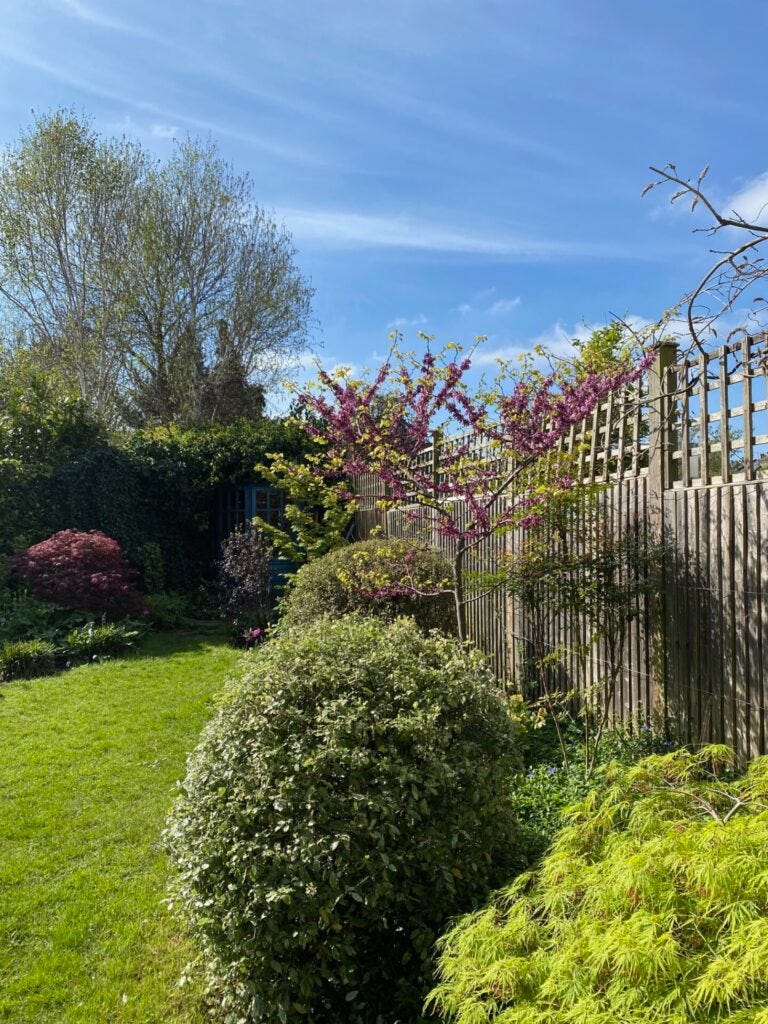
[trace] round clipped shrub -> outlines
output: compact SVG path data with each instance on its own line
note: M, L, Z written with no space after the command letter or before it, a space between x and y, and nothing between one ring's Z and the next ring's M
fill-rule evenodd
M458 1024L497 1021L507 1024L625 1024L717 1022L768 1024L768 757L755 760L744 777L736 780L728 769L731 752L726 748L706 748L694 755L684 750L651 757L630 768L613 768L609 790L593 794L569 812L568 823L535 874L521 876L481 911L461 919L440 943L440 982L428 1001L442 1021Z
M416 1018L431 977L431 953L435 937L450 916L477 903L508 871L516 848L505 783L515 759L513 729L505 701L482 656L437 633L426 636L407 618L388 624L377 619L352 616L279 631L249 659L243 680L232 685L189 762L187 776L165 837L178 872L175 895L201 944L211 994L222 1019L229 1022L384 1024Z
M28 679L51 674L55 671L55 648L50 642L39 640L7 641L0 646L0 680L5 681L16 679Z
M451 586L451 564L439 552L398 539L375 539L350 544L307 563L292 577L289 591L281 603L282 616L289 624L305 624L325 615L335 617L354 612L364 615L374 615L390 620L403 615L411 616L422 629L454 630L455 615L453 594L446 592Z
M10 568L29 588L34 597L61 607L98 613L128 614L143 610L143 602L134 584L135 574L126 559L118 542L99 531L63 530L15 555L10 560Z

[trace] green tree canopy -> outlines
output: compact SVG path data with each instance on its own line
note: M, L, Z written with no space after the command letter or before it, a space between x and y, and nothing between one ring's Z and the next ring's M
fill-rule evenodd
M5 313L6 342L12 349L25 346L47 367L53 366L75 383L92 410L109 424L147 425L176 423L187 426L258 419L263 410L265 389L273 386L306 346L313 290L296 268L290 234L255 203L249 177L237 174L219 155L212 142L182 141L168 161L158 163L133 142L101 137L89 121L62 110L40 116L0 160L0 297Z

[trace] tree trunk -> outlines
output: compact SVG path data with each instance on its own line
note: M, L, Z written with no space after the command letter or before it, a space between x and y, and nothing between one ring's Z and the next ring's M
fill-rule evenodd
M467 639L466 622L466 608L464 591L463 568L466 546L466 541L459 539L456 554L454 558L453 569L454 594L457 628L459 639L462 643Z

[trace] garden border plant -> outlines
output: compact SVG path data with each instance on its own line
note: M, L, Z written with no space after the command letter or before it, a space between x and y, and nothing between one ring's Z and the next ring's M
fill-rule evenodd
M513 1024L571 1024L574 1020L600 1024L665 1024L768 1021L768 885L768 757L755 759L741 778L732 771L733 753L728 747L707 747L694 754L685 750L649 758L632 767L614 769L607 792L593 793L569 812L568 822L537 871L519 877L484 909L460 920L439 942L439 982L428 1002L442 1021L469 1024L498 1019Z
M279 606L283 622L295 625L305 624L325 615L335 617L352 612L392 619L400 615L412 616L422 630L434 628L455 632L451 596L446 588L450 586L451 564L442 553L396 538L372 538L337 548L306 563L292 576Z

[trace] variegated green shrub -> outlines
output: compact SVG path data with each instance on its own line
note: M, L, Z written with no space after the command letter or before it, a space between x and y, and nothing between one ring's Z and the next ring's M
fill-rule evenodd
M451 917L477 906L513 869L518 853L506 785L516 763L515 730L503 694L481 654L439 634L423 635L412 620L349 616L281 630L249 657L243 680L231 686L193 756L166 838L177 869L176 897L199 942L216 1019L231 1024L414 1024L431 983L433 943Z

